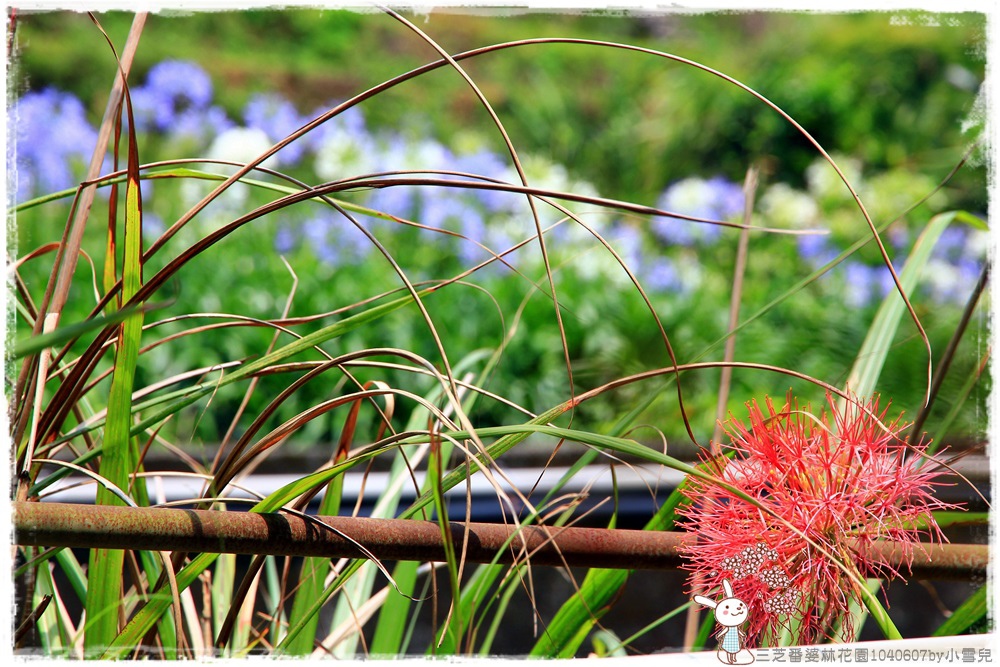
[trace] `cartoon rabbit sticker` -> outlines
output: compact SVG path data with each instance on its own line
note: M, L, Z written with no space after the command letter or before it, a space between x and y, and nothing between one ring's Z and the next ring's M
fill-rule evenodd
M717 602L706 597L698 595L694 596L694 601L700 604L714 609L715 618L721 627L715 636L719 639L720 648L717 654L719 660L725 664L736 665L745 665L753 663L755 659L751 651L743 647L743 641L746 635L739 629L749 616L749 606L741 600L734 596L732 586L728 580L723 580L725 598Z

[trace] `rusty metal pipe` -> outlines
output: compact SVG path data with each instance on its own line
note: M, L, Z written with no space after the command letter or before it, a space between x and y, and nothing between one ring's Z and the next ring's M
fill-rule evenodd
M130 549L297 556L364 557L358 543L380 560L445 561L445 556L439 524L427 521L341 517L316 517L332 529L296 515L155 508L134 508L34 502L14 502L15 543L25 546ZM516 532L513 526L479 523L465 524L454 522L450 525L456 546L461 545L468 533L467 562L490 562L498 553L501 564L523 559L526 549L533 564L630 569L676 569L681 563L680 549L691 537L687 533L632 530L527 526ZM964 579L985 574L989 556L985 545L932 544L913 551L912 575L917 578ZM894 544L888 543L877 546L894 562L900 560Z

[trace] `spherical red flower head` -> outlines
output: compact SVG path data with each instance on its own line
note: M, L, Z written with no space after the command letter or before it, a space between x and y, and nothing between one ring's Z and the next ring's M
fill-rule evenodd
M848 604L861 599L856 583L869 577L892 578L900 575L881 551L870 548L875 541L892 540L898 545L895 551L907 565L921 538L945 540L930 512L955 506L939 502L932 493L943 468L925 455L926 444L908 446L899 434L908 425L885 421L887 410L879 411L877 397L865 404L853 398L843 407L828 393L829 410L817 416L797 408L791 397L779 411L766 399L766 416L755 402L749 403L749 426L731 417L725 430L731 439L732 458L703 456L708 472L757 501L752 503L711 481L690 477L685 493L692 502L680 510L682 528L697 534L697 540L685 550L691 594L711 595L728 578L736 596L751 606L746 629L748 642L774 641L783 628L797 628L796 643L808 643L832 634L840 625L848 637L853 637Z

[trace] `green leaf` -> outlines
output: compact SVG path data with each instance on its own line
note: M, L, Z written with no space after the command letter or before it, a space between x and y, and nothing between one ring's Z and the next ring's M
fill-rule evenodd
M877 580L869 580L865 586L861 586L859 592L866 608L882 632L883 636L887 639L902 639L902 636L889 616L888 613L876 597L875 591L881 589L881 583Z
M534 657L561 658L572 658L593 627L610 608L611 603L626 582L631 570L590 569L579 590L561 607L529 654ZM648 530L667 530L673 525L676 510L684 500L683 489L686 484L686 479L671 494L643 529Z
M887 295L879 309L859 352L847 382L847 387L856 394L863 397L871 396L875 392L878 380L902 317L906 310L904 302L897 290ZM949 212L934 216L915 243L899 277L902 288L908 295L915 289L931 255L934 246L941 234L956 218L958 212Z
M81 602L85 602L87 594L87 581L85 572L70 549L60 549L55 553L55 558L63 574L67 579Z
M447 618L448 632L454 645L460 647L460 640L463 628L463 620L461 614L461 607L458 603L460 595L460 587L458 579L458 563L455 551L455 547L448 517L445 491L442 486L442 454L439 442L432 442L428 466L428 478L431 483L433 502L445 552L446 565L449 577L450 589L452 603ZM436 646L432 646L432 653L436 653Z
M931 636L952 636L961 634L986 617L988 609L987 598L987 586L984 584L958 607L946 621L933 632Z
M630 440L566 429L544 426L569 409L573 403L568 402L555 407L524 424L483 429L476 431L483 437L500 436L498 440L487 447L487 455L494 460L534 433L541 433L636 455L646 460L662 464L700 476L711 477L687 464ZM393 445L372 445L344 462L294 481L275 491L252 508L253 512L273 512L317 486L325 484L351 468L385 451ZM170 605L170 596L162 593L153 596L149 603L136 614L102 657L110 659L125 657L130 648L138 642ZM201 572L215 560L218 554L201 554L177 573L178 588L182 590L191 584ZM355 560L347 567L315 602L314 607L317 611L333 593L361 568L365 561ZM672 524L674 505L681 500L675 492L650 523L650 529L661 530ZM468 476L464 464L441 479L441 492L445 492L463 481ZM433 501L433 494L422 494L399 518L412 518ZM460 431L441 434L450 438L461 440L468 438L469 433ZM750 502L754 500L732 487L719 482L723 487ZM427 437L405 439L400 444L416 444ZM482 459L475 459L469 469L475 472ZM290 630L286 640L291 640L296 633ZM306 613L315 613L312 608Z
M212 574L211 587L212 617L213 623L212 631L215 638L219 635L233 599L235 588L236 571L237 567L235 554L221 554L217 561ZM237 643L237 648L241 648ZM225 509L224 505L221 509Z
M609 657L626 657L627 653L620 638L610 630L602 629L594 633L591 639L594 648L594 652L597 656L602 658Z
M273 511L298 496L308 491L315 486L326 483L351 467L378 454L385 449L377 447L370 447L355 457L343 463L293 482L276 491L259 503L253 511ZM510 449L530 435L530 429L522 429L515 432L505 434L488 448L488 455L494 459ZM324 592L315 602L313 606L307 613L315 613L337 589L363 566L364 561L355 561L346 567L344 571ZM433 491L428 491L420 496L399 518L412 518L433 501ZM447 491L465 479L467 469L463 466L441 480L441 491ZM546 424L569 409L569 404L564 403L546 412L532 420L528 424ZM449 438L461 439L468 437L468 433L448 433ZM293 638L301 628L289 628L289 637Z
M173 600L168 587L164 587L150 594L147 604L140 609L106 648L101 656L101 660L120 660L129 657L141 640L171 605ZM176 573L177 590L182 591L196 581L198 576L218 558L219 554L211 553L204 553L198 555Z
M290 655L307 656L312 653L319 621L319 613L307 613L312 609L324 590L325 582L330 570L330 558L305 558L289 617L289 628L296 628L301 625L303 629L286 643L284 650ZM320 516L334 516L339 515L343 483L343 474L333 479L327 487L320 505L319 512Z
M369 646L369 652L372 657L395 656L402 652L403 635L411 600L401 593L390 590L379 614L374 636ZM400 591L411 594L415 587L419 564L415 561L404 561L398 563L393 570L392 575Z
M59 594L52 572L46 564L38 568L34 593L30 601L32 608L37 608L46 594L53 597L48 609L36 620L36 629L46 657L63 656L69 647L73 645L74 639L63 621L63 616L56 611L56 598Z
M905 304L897 290L887 295L879 309L859 352L846 386L860 397L870 396L875 392L880 375L905 310ZM934 216L916 241L899 277L903 290L909 294L916 288L937 241L945 229L957 219L976 226L978 219L960 211L953 211ZM854 627L860 627L864 623L865 609L871 614L886 638L898 638L899 634L884 608L878 601L870 581L868 586L859 588L866 609L858 608L852 612Z
M394 655L402 653L403 634L419 563L411 562L399 562L392 573L397 587L389 590L375 625L374 637L368 648L369 654ZM371 513L371 517L388 518L395 517L402 488L409 481L411 468L416 465L420 453L419 446L403 446L396 452L389 474L386 490L378 499ZM331 626L335 628L351 619L356 608L371 597L375 582L376 569L372 563L364 565L358 575L347 585L337 604ZM495 364L495 357L488 349L471 352L453 367L453 373L457 378L476 366L485 358L494 357L479 374L482 383ZM432 417L426 406L421 405L412 412L404 430L416 431ZM358 635L354 634L341 640L333 652L337 658L351 657L357 652ZM443 395L442 387L435 384L425 397L428 404L436 404ZM467 415L479 397L478 392L469 392L468 396L462 399L462 409ZM451 442L442 442L441 447L444 460L449 458L452 447ZM426 491L431 481L428 477L424 482ZM395 578L398 573L403 581Z
M14 343L13 358L18 359L22 357L37 353L46 348L59 346L92 330L101 329L106 326L118 323L139 311L146 312L163 307L149 305L138 309L134 306L126 307L108 315L95 317L84 321L61 327L48 333L21 339Z
M108 404L103 450L99 468L99 474L120 489L128 489L131 464L130 442L132 395L142 330L143 314L139 311L128 315L121 324L116 348L115 361ZM97 656L119 633L119 606L122 600L122 583L124 552L120 550L96 549L90 551L84 644L85 656ZM142 208L138 169L139 164L133 123L130 122L128 169L125 203L124 260L122 282L122 302L128 302L140 289L142 282ZM102 485L97 488L96 502L100 505L125 505L118 497ZM126 105L131 122L131 105L126 88Z
M490 619L490 624L479 647L479 655L486 657L491 656L493 643L504 619L504 616L514 594L521 590L524 585L520 571L515 571L512 575L497 604L496 610L490 614L490 606L483 610L482 616ZM508 568L500 565L485 565L481 571L484 572L485 578L491 583ZM485 596L486 590L484 586L483 592ZM518 565L519 569L526 566Z
M609 648L612 652L619 649L623 650L630 644L644 635L662 625L675 616L691 607L693 603L689 601L670 611L631 635L620 641L617 645L613 644L609 645Z

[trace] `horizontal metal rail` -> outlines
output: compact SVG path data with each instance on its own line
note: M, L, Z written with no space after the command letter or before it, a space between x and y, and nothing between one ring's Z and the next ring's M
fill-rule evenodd
M330 557L366 557L365 552L380 560L445 561L445 551L439 524L429 521L343 517L304 517L300 515L156 508L134 508L53 503L15 502L13 506L15 542L21 546L91 548ZM530 526L518 529L511 525L451 522L451 531L456 550L470 562L513 562L529 556L531 564L628 569L673 569L681 566L681 550L694 536L681 532ZM903 561L897 544L886 542L874 546L899 570L926 579L963 579L985 575L989 551L985 545L926 544L913 550L911 568Z

